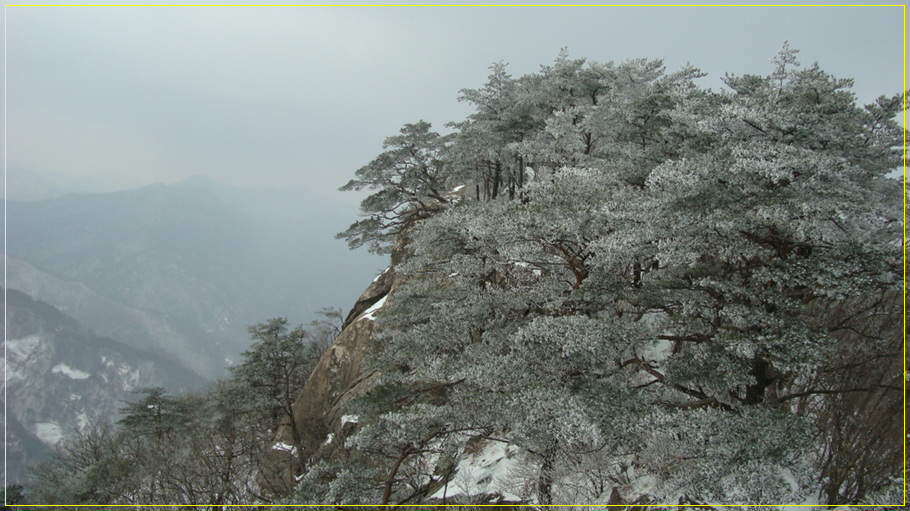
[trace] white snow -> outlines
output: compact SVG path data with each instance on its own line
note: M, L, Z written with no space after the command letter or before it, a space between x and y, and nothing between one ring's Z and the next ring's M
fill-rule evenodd
M84 429L90 422L88 415L84 410L77 415L76 420L77 427L80 431Z
M60 428L56 423L48 422L41 422L35 424L35 434L41 441L47 445L52 446L56 445L64 438Z
M500 441L490 441L477 452L464 455L457 466L455 476L434 494L430 499L440 499L463 495L468 496L483 494L500 493L506 500L515 501L523 500L516 492L521 483L510 476L513 470L521 466L521 461L517 455L517 448Z
M22 360L26 359L36 351L40 343L40 337L37 335L33 335L18 339L6 339L6 354L15 356L15 359Z
M367 319L371 321L375 319L375 313L384 306L388 294L381 299L364 312L360 319Z
M61 363L54 366L50 371L55 374L61 374L69 378L76 380L83 380L89 378L92 374L76 369L72 368L65 364Z
M459 192L464 188L464 185L459 185L450 191L444 194L445 198L449 200L450 202L455 203L460 203L463 198Z
M272 450L287 452L291 453L292 455L296 455L297 451L296 447L290 445L282 442L278 442L272 446Z
M140 379L140 372L138 368L133 368L129 365L124 363L117 366L116 370L122 381L122 383L125 389L129 389L138 386Z
M359 416L357 415L345 415L341 417L341 426L343 426L348 423L355 423L355 424L359 422Z
M390 267L389 267L384 270L378 275L374 278L372 282L376 282L386 273L392 268Z
M329 433L323 445L328 445L332 442L334 437L333 433Z
M665 361L672 352L673 342L666 340L656 340L648 346L644 348L639 356L640 360L659 362Z
M532 268L531 267L530 263L525 262L521 261L517 261L512 264L525 269L531 268L531 269L532 273L535 277L542 277L542 270L538 268Z

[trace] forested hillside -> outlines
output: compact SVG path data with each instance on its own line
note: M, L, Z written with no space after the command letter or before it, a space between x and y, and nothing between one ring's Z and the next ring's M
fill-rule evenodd
M902 290L902 181L894 177L905 157L905 132L896 119L905 109L905 92L860 107L850 90L851 82L797 61L797 52L786 45L771 61L770 73L724 77L725 88L715 92L699 85L700 71L691 67L668 72L660 61L594 62L562 55L536 73L512 78L504 64L494 64L485 86L460 92L475 112L440 135L424 121L407 124L342 190L371 190L361 207L365 216L340 235L351 247L392 254L391 265L358 300L334 344L317 361L307 358L308 379L285 380L284 388L302 389L293 404L255 376L262 360L293 359L278 347L295 333L270 322L251 328L256 343L231 381L203 399L187 398L163 426L140 414L156 403L135 403L108 459L117 459L139 441L150 457L115 481L116 492L91 464L74 484L91 484L92 491L55 494L47 476L32 496L108 504L180 503L397 504L612 504L634 506L693 504L902 504L904 398ZM214 467L234 460L237 472L203 470L209 459Z

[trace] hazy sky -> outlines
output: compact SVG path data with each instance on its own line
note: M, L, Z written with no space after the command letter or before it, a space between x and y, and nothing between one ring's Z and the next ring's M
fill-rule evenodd
M305 184L318 193L330 195L381 150L382 141L405 123L425 119L438 128L469 113L468 105L456 101L459 89L483 86L492 61L506 61L514 77L536 70L552 62L564 46L572 56L598 61L620 61L636 57L663 58L671 71L689 62L710 74L703 84L718 89L724 72L768 74L770 59L786 39L799 50L803 63L818 61L824 70L856 80L855 91L865 103L882 94L892 95L903 89L903 10L899 7L470 7L459 8L343 7L6 7L7 164L78 175L113 173L127 175L142 183L170 182L199 173L227 183L245 185Z

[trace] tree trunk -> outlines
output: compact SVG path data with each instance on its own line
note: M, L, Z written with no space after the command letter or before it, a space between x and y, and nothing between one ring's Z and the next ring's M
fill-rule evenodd
M399 456L396 460L386 480L382 499L380 505L387 505L391 497L391 495L397 473L401 465L410 453L411 447L408 445L403 447Z
M537 483L538 505L552 505L552 493L554 462L552 449L548 449L543 455L543 461L540 470Z
M766 387L770 383L768 378L769 364L762 359L757 359L753 362L752 375L755 379L755 383L747 388L745 397L744 404L751 405L758 404L764 401Z

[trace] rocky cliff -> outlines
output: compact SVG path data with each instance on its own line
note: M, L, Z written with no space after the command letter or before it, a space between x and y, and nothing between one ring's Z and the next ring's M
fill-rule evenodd
M269 456L286 458L288 470L282 474L264 474L269 486L277 494L287 493L292 489L301 466L305 466L316 460L334 458L344 446L344 439L356 429L357 416L346 412L345 405L369 390L379 375L375 372L365 372L362 365L364 357L376 331L375 314L392 298L403 277L394 269L406 256L405 242L399 241L392 251L389 268L376 277L356 301L344 321L341 332L322 356L301 391L293 406L295 420L300 432L300 453L281 447L293 444L293 436L287 424L277 432L275 446Z

